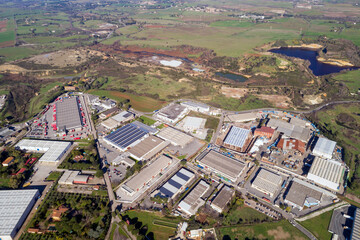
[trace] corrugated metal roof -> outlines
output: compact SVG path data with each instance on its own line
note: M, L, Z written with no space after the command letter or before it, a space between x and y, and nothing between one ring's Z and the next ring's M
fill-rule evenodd
M345 168L341 163L335 161L322 159L323 158L316 157L313 162L310 169L309 174L312 174L319 177L327 180L331 182L339 184L341 182L341 178Z
M188 170L184 168L181 168L178 172L173 175L160 189L160 192L164 195L168 197L172 197L181 187L188 183L189 179L193 177L194 175L194 173L193 173Z
M323 156L329 158L331 158L336 146L336 142L325 138L318 138L318 139L314 148L313 151L314 154L319 156Z
M261 168L254 180L252 184L253 187L256 187L272 194L276 193L276 192L280 186L282 179L282 177L281 176L266 169Z
M250 130L232 126L225 139L224 143L227 144L238 147L242 148L243 147L248 136L250 132Z
M63 130L64 128L67 129L78 128L82 126L80 111L78 104L78 98L76 97L74 98L65 98L60 101L56 102L56 121L58 129Z
M353 240L360 240L360 212L359 208L356 208L356 209L354 217L352 231L350 239Z

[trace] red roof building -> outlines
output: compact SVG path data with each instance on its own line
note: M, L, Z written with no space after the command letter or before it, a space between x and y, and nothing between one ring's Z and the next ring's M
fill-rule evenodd
M254 136L259 136L263 137L270 138L272 137L275 131L275 130L269 127L263 126L260 128L256 128L254 132Z
M304 153L306 150L306 144L303 142L296 139L286 138L281 138L277 145L277 147L283 150L296 150L302 152L300 153Z

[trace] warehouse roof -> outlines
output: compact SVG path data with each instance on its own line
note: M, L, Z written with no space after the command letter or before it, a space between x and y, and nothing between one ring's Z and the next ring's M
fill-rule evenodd
M120 148L124 149L128 147L135 142L139 140L148 134L149 132L143 128L141 128L137 126L132 123L130 123L120 128L106 136L104 139L115 145Z
M118 122L121 122L126 121L130 119L134 116L134 114L127 111L123 111L119 113L112 117L110 118Z
M354 215L354 217L352 231L350 239L353 240L360 240L360 212L359 208L356 208Z
M180 202L179 207L189 214L194 215L202 204L204 204L204 200L201 199L201 196L209 189L210 185L204 181L202 179L191 191L184 199Z
M73 184L74 178L81 172L79 171L65 170L63 174L59 180L58 183L61 184L66 184L70 185Z
M259 116L257 112L249 112L251 113L247 113L237 114L227 115L227 116L226 120L232 122L244 122L256 120Z
M34 198L39 195L39 191L36 189L29 190L1 190L0 193L0 236L13 235L13 231L18 229L15 229L21 220L24 221L23 215L27 213L26 211L29 206Z
M160 189L160 193L165 196L170 198L175 194L186 184L187 184L190 179L194 176L196 176L192 172L184 168L181 168L178 172L173 175Z
M60 160L60 158L67 149L71 146L71 142L56 141L38 140L24 139L18 143L17 142L16 147L22 149L29 151L33 151L44 152L46 153L39 159L39 161L48 162L55 162Z
M331 160L327 160L319 157L315 157L308 174L311 174L337 184L340 184L342 176L343 176L345 169L345 168L341 163Z
M313 153L319 156L323 156L330 157L330 159L332 155L336 146L336 142L334 141L332 141L326 138L321 138L320 136L317 141L313 150Z
M224 144L228 144L234 146L242 148L244 145L249 135L250 131L250 130L233 126L232 126L230 130L226 136L225 141L224 139Z
M162 116L172 120L174 120L178 118L178 116L186 110L186 107L183 106L179 104L174 103L176 104L172 104L160 110L158 113L159 116Z
M111 118L110 118L106 120L101 123L102 125L108 129L112 129L117 127L119 126L119 122Z
M114 113L119 111L119 108L115 107L111 108L101 113L102 114L106 116L107 116Z
M172 159L164 155L162 155L157 159L149 165L147 166L143 169L137 174L125 183L125 185L133 191L137 191L137 189L140 189L148 183L153 177L157 175L168 166L172 163Z
M134 121L133 123L132 121L132 124L144 130L145 131L150 132L148 133L154 134L158 132L158 130L147 125L138 121Z
M128 152L135 156L136 158L141 159L149 159L155 155L163 149L168 145L170 144L170 143L152 135L141 142L129 150Z
M311 187L301 183L303 182L301 181L292 181L289 186L286 195L285 199L294 203L297 205L302 207L304 205L306 198L310 197L320 201L322 196L322 192L320 192Z
M306 142L309 140L311 132L310 129L301 127L281 120L271 118L268 122L266 126L271 127L277 129L277 131L284 133L284 135L285 135L292 138L298 139L302 141Z
M188 116L184 119L184 123L183 127L184 129L188 128L193 129L199 129L204 128L206 121L207 120L203 118L193 117Z
M78 103L78 98L76 97L74 98L64 98L56 103L56 116L57 128L61 130L65 129L78 128L82 126L80 111Z
M207 104L195 102L190 101L184 102L183 102L180 104L186 107L188 106L198 108L202 108L206 110L209 110L210 108Z
M270 193L273 194L275 194L281 184L282 178L281 176L270 171L266 169L262 168L261 168L252 183L252 186L256 187L260 189L265 190Z
M241 173L245 167L245 163L239 161L232 158L226 156L220 153L213 150L212 150L207 153L207 154L203 155L201 159L199 159L200 163L205 165L217 171L234 179L236 179Z
M160 137L171 142L174 145L179 145L183 147L189 143L193 140L193 137L190 136L174 128L170 127L165 127L167 128L163 128L158 135Z
M302 127L306 127L307 125L311 125L310 124L308 121L295 117L291 117L290 122L291 124L296 125Z
M229 202L231 199L234 193L234 190L229 187L225 185L220 191L214 199L211 204L216 206L223 210Z
M87 183L89 178L89 175L79 174L75 176L73 180L74 183Z

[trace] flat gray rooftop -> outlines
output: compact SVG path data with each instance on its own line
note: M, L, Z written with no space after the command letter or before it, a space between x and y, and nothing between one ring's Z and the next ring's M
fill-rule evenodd
M311 197L319 201L321 200L322 194L322 193L295 181L292 181L286 194L286 195L285 199L294 203L299 206L303 206L305 202L306 198Z
M219 208L224 209L228 203L231 199L234 193L234 190L227 186L224 186L220 191L211 204L212 204L219 207Z
M128 152L132 154L138 158L141 158L147 156L146 158L150 158L152 157L159 152L168 145L171 143L167 142L166 142L158 137L152 135L147 138L138 144L131 148Z
M168 118L174 120L187 108L179 104L172 104L160 110L158 114Z
M78 103L78 98L76 97L74 98L64 98L56 103L56 118L57 128L61 130L66 129L80 128L82 125L79 106Z

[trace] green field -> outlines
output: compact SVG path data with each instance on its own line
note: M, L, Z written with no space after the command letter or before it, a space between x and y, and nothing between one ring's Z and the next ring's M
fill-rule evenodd
M147 112L151 112L155 110L159 109L167 102L161 101L160 101L147 97L143 96L139 96L128 93L124 93L116 91L98 90L90 90L89 93L92 94L100 96L104 96L117 101L121 101L125 99L129 99L130 101L131 106L135 109L139 111Z
M57 181L60 177L61 175L62 177L63 172L55 171L51 173L50 173L48 177L46 177L46 180L49 181Z
M253 26L254 24L250 22L234 21L236 20L230 21L230 20L228 21L217 21L210 24L210 26L217 27L234 27L247 28Z
M311 232L320 240L330 240L332 236L332 235L328 230L328 229L333 211L329 211L327 212L322 214L318 216L299 223Z
M142 116L137 120L149 126L153 125L156 121L152 119L145 116Z
M354 71L349 71L345 73L340 74L334 77L337 81L340 81L346 84L346 85L352 93L357 93L360 89L360 70L352 70Z
M224 220L224 224L230 225L232 224L245 223L268 220L267 221L272 220L264 214L260 213L260 212L248 207L242 206L243 207L238 207L234 210L230 210L230 212L226 215Z
M219 96L215 96L210 104L221 107L222 108L228 110L240 111L245 110L263 108L272 107L272 105L268 102L255 97L251 95L247 97L243 100L242 101L238 99L225 97L224 95L217 95Z
M218 229L218 234L219 232L218 238L221 239L267 239L271 240L284 239L295 239L299 240L303 239L304 240L308 238L297 229L290 224L287 220L282 220L278 222L261 223L253 225L248 226L244 225L235 226L231 227L222 227Z
M148 212L142 211L135 210L131 211L127 211L126 214L131 218L137 218L139 222L141 222L143 226L147 225L148 229L148 233L152 232L154 234L154 238L162 240L163 239L168 239L170 235L171 236L175 234L176 228L172 228L176 225L181 221L181 218L169 218L165 217L159 212ZM164 223L162 222L168 223L166 224L170 226L162 226L163 224L159 225L153 223Z

